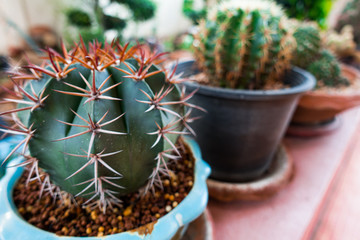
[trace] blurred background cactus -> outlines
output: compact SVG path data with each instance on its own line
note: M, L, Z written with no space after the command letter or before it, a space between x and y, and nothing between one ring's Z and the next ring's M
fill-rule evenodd
M85 42L95 39L101 42L105 42L104 34L109 31L115 31L118 38L122 36L121 32L125 29L128 21L140 22L149 20L154 17L156 9L155 3L151 0L110 0L109 4L101 4L99 0L92 0L89 4L90 8L70 8L66 10L66 15L68 23L78 29ZM117 9L120 7L126 8L129 16L125 16L128 14L124 14L125 10L114 13L109 13L108 9ZM67 38L71 38L74 36L70 36Z
M340 58L345 58L349 56L353 56L356 51L356 44L354 40L354 33L353 35L354 30L352 26L348 25L347 25L342 28L340 32L337 32L333 29L331 29L322 34L323 43L325 47L326 48L332 51L337 56Z
M360 30L359 26L360 20L360 1L358 0L352 0L347 4L339 18L335 29L338 31L342 31L341 30L344 26L348 25L352 26L353 30L354 39L358 46L360 45Z
M302 21L309 20L316 21L322 28L326 28L326 19L331 9L332 4L332 0L278 0L274 0L284 8L287 14L291 18L295 18Z
M163 54L151 53L141 46L120 45L117 41L103 46L98 42L91 43L88 48L82 43L68 52L62 43L62 54L47 48L47 61L40 66L32 64L26 67L30 72L21 71L13 72L12 76L15 86L12 98L7 98L3 101L18 103L18 108L3 112L0 115L11 116L14 122L12 127L1 125L0 131L20 135L25 137L4 160L2 164L6 163L17 150L25 155L25 161L17 166L29 166L31 180L37 179L42 182L42 192L46 191L58 198L68 193L77 196L81 195L90 200L85 203L105 209L110 204L118 204L120 196L137 190L146 185L146 189L156 183L159 174L167 174L166 164L169 159L176 159L180 157L177 140L180 135L185 134L186 128L192 131L187 122L191 121L190 114L192 106L186 102L193 94L187 95L175 84L182 80L171 71L158 69L155 64L160 63Z
M220 4L218 8L211 12L206 19L200 22L199 31L195 37L195 57L200 68L206 75L209 79L211 84L216 86L245 89L261 89L270 83L278 82L284 71L290 67L290 62L291 56L295 43L291 34L288 30L286 24L286 19L280 7L271 2L258 0L249 2L245 1L231 1Z
M203 2L202 6L198 9L195 8L194 0L184 0L183 5L182 12L183 10L184 15L190 19L194 25L195 25L199 24L200 20L204 18L206 18L208 10L208 4L209 0L203 0Z
M317 87L326 86L330 87L345 86L349 85L349 81L341 75L341 67L339 62L334 54L328 50L324 48L323 40L320 34L320 30L315 23L306 22L304 23L296 22L295 27L294 36L297 42L297 46L294 52L294 56L292 62L293 65L297 66L309 71L316 77L317 81Z

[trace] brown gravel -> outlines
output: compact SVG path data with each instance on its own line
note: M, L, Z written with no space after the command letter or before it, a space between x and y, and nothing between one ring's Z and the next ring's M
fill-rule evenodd
M149 193L140 199L140 193L134 193L122 198L123 202L123 208L108 208L105 214L97 208L92 210L88 208L83 208L79 206L63 204L58 200L54 203L53 199L49 196L44 196L39 201L39 192L40 186L38 181L31 182L28 187L24 187L27 175L27 170L20 179L14 190L14 202L23 218L33 225L40 228L60 235L71 236L102 236L117 233L134 229L152 222L156 222L158 218L164 215L175 207L185 198L192 187L194 181L193 174L194 160L187 154L183 154L184 158L171 163L168 168L175 173L169 177L162 177L164 193L156 189L155 194ZM77 198L77 203L83 203L83 199Z
M220 86L214 85L209 81L209 77L203 72L201 72L190 77L191 81L196 82L201 85L208 86L218 87ZM270 81L261 89L259 90L279 90L291 87L281 82ZM251 89L244 89L247 90L253 90ZM216 85L218 83L217 81ZM235 90L237 90L236 87Z

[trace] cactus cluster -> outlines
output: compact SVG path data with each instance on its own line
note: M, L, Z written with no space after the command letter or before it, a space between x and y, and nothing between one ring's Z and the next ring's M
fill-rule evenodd
M323 39L324 47L332 51L336 56L340 58L344 58L356 56L356 44L354 40L354 30L352 26L348 25L347 25L342 28L340 32L338 32L332 29L328 30L327 32L322 35Z
M328 50L324 48L321 37L319 28L315 25L309 24L300 24L296 23L294 34L294 36L297 42L297 45L292 62L293 65L297 66L309 71L316 77L317 81L317 87L326 86L330 87L345 86L349 85L349 81L341 75L341 70L340 63L334 55Z
M332 87L343 86L347 86L350 84L348 79L342 76L341 71L340 63L336 58L333 53L325 49L322 49L319 54L318 60L310 62L306 68L309 72L313 73L317 80L317 87L325 86Z
M267 1L256 0L254 1L231 1L222 3L208 15L207 19L202 20L199 27L199 31L195 36L194 46L195 48L195 56L200 69L206 74L212 85L216 86L245 89L262 89L270 82L279 81L284 71L290 67L290 62L292 53L295 43L291 33L287 28L286 19L281 9L274 3Z
M30 173L28 181L36 179L42 182L42 192L46 191L56 197L66 194L72 196L82 196L88 199L87 204L105 209L109 205L121 203L119 198L127 193L147 188L157 183L158 175L167 173L166 163L171 159L179 159L179 154L177 140L179 136L193 130L189 126L191 109L195 106L186 102L194 93L188 95L176 85L183 80L173 71L158 68L155 64L160 63L163 53L147 53L142 46L123 46L116 42L103 45L97 42L90 43L88 47L82 42L69 52L62 43L63 54L47 48L47 59L41 67L31 64L25 67L30 71L14 71L11 76L16 88L12 92L15 98L6 98L3 102L11 102L19 104L16 109L0 113L15 121L12 127L0 125L0 131L25 137L1 163L7 162L16 151L21 151L26 160L17 166L29 166Z
M353 27L354 33L353 31L354 37L354 39L358 46L360 45L360 30L359 26L360 18L360 1L358 0L353 0L348 2L345 8L342 13L339 17L337 22L336 29L337 31L341 31L341 30L344 26L349 25Z

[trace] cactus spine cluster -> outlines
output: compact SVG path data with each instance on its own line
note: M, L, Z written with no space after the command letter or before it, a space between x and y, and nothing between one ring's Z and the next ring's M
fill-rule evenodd
M26 136L4 160L3 165L14 152L21 149L27 160L18 166L30 166L30 179L37 179L42 182L42 192L47 191L54 195L68 194L88 198L87 204L103 208L121 202L118 197L156 183L158 175L167 172L166 162L170 159L178 159L180 154L176 142L180 134L185 134L187 129L191 130L187 123L192 120L190 116L191 108L195 106L186 102L193 94L188 95L175 84L182 80L171 71L158 68L155 64L159 63L163 54L146 53L142 46L123 46L115 42L103 46L96 41L87 48L82 40L77 47L68 52L63 44L63 55L51 49L47 49L48 59L42 66L30 65L26 67L30 72L14 72L12 78L16 87L13 92L14 97L3 101L18 103L18 108L0 114L11 116L15 123L13 127L0 126L0 131Z
M220 5L204 20L200 24L198 33L195 37L195 56L200 69L205 72L212 85L224 87L247 89L261 89L270 82L278 81L285 70L289 68L291 56L294 46L292 35L288 30L285 23L286 19L279 7L272 2L256 0L257 1L250 1L226 2Z
M332 87L341 86L345 86L349 85L349 81L341 75L341 70L340 63L332 53L328 50L323 47L322 39L320 35L320 31L316 25L306 24L299 24L295 28L294 36L297 42L297 47L294 52L294 56L292 61L293 65L295 65L309 71L316 77L317 81L317 87L326 86Z

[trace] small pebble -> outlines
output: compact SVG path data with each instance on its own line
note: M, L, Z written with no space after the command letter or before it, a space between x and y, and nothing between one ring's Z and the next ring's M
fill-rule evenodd
M170 181L167 179L166 178L163 182L164 187L165 186L169 186L170 185Z
M132 206L130 206L126 208L123 213L124 216L129 216L132 212Z
M67 234L69 231L67 227L64 227L60 230L65 234Z
M168 205L165 207L165 211L167 212L170 212L172 209L172 207Z
M192 187L193 185L193 181L189 181L188 184L188 186Z

